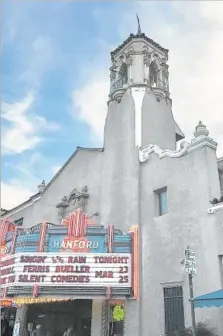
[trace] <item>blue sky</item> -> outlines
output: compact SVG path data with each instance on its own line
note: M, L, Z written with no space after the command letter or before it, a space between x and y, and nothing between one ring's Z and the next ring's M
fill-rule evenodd
M91 131L89 125L78 117L78 112L71 102L71 93L83 84L86 79L89 66L93 63L97 64L101 54L106 52L110 43L115 45L119 37L116 29L109 29L113 24L113 17L121 19L121 12L126 10L129 4L105 3L102 7L100 3L64 2L32 3L5 1L3 5L3 36L2 79L3 83L2 94L2 101L8 104L13 104L17 102L23 102L29 94L31 102L25 112L30 116L30 122L37 123L36 115L44 119L44 126L40 121L38 128L35 133L37 137L36 144L32 144L33 131L27 138L28 142L22 148L14 142L3 151L4 155L2 170L2 181L7 182L14 180L19 180L27 177L26 169L34 176L34 180L50 179L54 173L53 169L65 162L77 146L102 146L101 138L95 140L89 135ZM3 117L2 122L3 129L12 126L12 122ZM27 188L32 188L33 180L28 177ZM109 65L109 53L107 53L104 63ZM31 166L27 164L31 160Z
M112 2L106 1L92 2L40 1L36 2L4 0L3 7L2 57L1 61L2 77L2 189L3 207L9 208L21 202L37 191L37 186L43 178L47 183L78 146L95 147L103 145L103 131L109 82L110 52L124 40L132 32L137 32L135 12L139 12L143 31L170 51L171 90L175 117L187 136L190 137L199 119L208 124L211 133L219 143L219 155L223 154L222 150L223 140L221 133L223 122L220 98L222 58L223 53L221 45L223 29L221 19L223 11L222 3L214 8L201 2L194 2L182 4L175 2L150 1L146 2L126 1ZM203 102L204 91L210 79L216 84L214 88L209 88L207 95L208 102ZM213 63L218 70L213 69Z

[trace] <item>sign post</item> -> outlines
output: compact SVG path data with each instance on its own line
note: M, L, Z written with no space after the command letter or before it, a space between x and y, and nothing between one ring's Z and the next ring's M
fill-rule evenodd
M195 275L197 270L196 267L196 263L195 254L192 250L191 252L189 245L185 251L185 265L186 273L188 274L189 284L189 288L190 302L191 310L192 328L192 332L193 336L196 336L196 332L195 330L196 326L195 315L194 305L193 294L193 275Z

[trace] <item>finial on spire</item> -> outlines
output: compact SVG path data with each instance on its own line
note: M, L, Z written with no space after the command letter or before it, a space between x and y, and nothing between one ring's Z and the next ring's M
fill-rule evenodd
M140 23L139 17L137 12L136 14L138 25L137 35L140 35L142 33Z

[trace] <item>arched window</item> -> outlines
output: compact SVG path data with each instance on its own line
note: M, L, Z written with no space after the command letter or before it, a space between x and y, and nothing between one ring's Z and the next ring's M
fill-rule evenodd
M153 62L155 61L151 62L149 69L150 84L154 87L154 86L158 86L158 80L159 75L157 66L155 62Z
M113 83L112 82L111 89L111 93L113 93L115 91L123 88L124 84L127 84L128 80L128 69L127 64L123 62L118 72L118 76L117 80Z
M122 63L121 68L120 66L120 70L118 76L118 77L121 81L122 78L122 84L126 84L127 83L128 75L127 65L126 63Z

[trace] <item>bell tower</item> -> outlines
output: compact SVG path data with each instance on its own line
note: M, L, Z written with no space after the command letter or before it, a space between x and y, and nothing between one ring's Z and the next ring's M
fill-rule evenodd
M131 92L134 99L135 107L135 144L139 147L151 144L157 145L164 149L175 149L177 141L185 137L173 118L172 109L172 104L169 91L169 79L168 50L164 48L142 33L138 16L137 15L138 25L137 34L132 34L119 46L111 53L110 82L110 86L109 105L116 100L119 104L126 92Z
M129 38L123 42L120 46L111 53L111 59L112 65L110 69L110 94L111 98L115 98L118 94L117 91L126 89L128 86L143 85L156 89L154 91L157 95L160 90L160 97L167 97L169 93L168 67L167 63L168 59L168 50L163 48L152 40L147 37L144 33L141 33L141 29L138 29L137 35L130 34Z
M101 220L105 223L115 223L120 229L127 231L130 223L138 223L138 198L140 165L139 158L139 150L146 146L155 145L160 148L174 150L176 146L176 142L184 137L174 120L171 107L171 101L169 97L168 60L168 51L142 33L138 18L138 27L137 34L132 34L117 48L111 54L110 81L110 90L104 136L104 152L102 178L102 185Z

